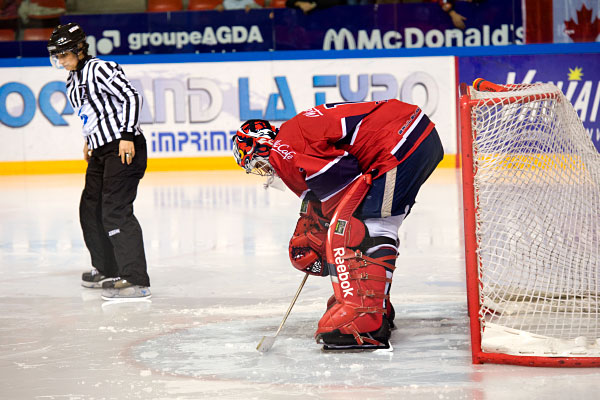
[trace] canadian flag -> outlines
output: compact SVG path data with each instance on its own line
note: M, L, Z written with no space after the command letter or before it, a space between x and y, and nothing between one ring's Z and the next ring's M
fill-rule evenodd
M569 19L564 21L565 29L564 33L571 38L573 42L592 42L596 40L600 31L600 19L598 19L598 2L588 2L591 4L589 9L584 2L574 12L575 16L573 16ZM572 12L574 10L567 10Z
M599 16L600 6L600 1L596 0L525 0L524 5L526 43L554 43L593 42L598 40L600 32L600 20Z

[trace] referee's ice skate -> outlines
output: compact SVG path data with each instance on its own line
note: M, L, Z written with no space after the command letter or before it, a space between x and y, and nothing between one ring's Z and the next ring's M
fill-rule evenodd
M151 292L149 287L135 285L124 279L120 279L113 282L106 282L103 286L103 291L101 296L103 300L112 301L131 301L147 299L151 299Z
M82 273L82 279L81 286L88 288L103 288L103 283L109 281L114 278L108 277L100 273L97 269L92 267L91 271Z

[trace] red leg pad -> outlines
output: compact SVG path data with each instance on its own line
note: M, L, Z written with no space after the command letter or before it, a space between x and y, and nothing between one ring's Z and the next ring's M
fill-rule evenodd
M386 277L386 271L380 261L364 256L360 253L349 249L345 249L348 256L342 257L347 270L341 273L339 267L337 277L331 277L334 282L335 300L328 303L329 307L319 322L316 334L331 332L337 329L343 334L357 335L363 333L375 331L381 327L383 315L388 312L384 307L384 300L388 299L386 292L386 284L391 283L391 278ZM342 261L341 257L338 261Z
M319 322L315 336L320 333L331 332L337 329L343 334L350 334L363 333L375 331L381 327L382 319L382 314L371 314L359 313L352 305L336 303L335 306L325 312Z

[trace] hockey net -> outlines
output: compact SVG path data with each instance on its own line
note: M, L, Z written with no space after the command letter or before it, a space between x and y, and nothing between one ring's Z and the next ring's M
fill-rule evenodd
M490 362L546 366L600 366L600 157L572 106L557 87L551 84L504 85L505 92L484 92L463 86L461 100L461 136L467 279L473 355L474 363Z

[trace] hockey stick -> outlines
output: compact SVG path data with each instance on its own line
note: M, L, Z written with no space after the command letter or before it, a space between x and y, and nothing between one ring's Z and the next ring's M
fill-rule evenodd
M257 350L263 353L269 351L273 345L276 339L288 317L307 279L309 274L305 274L305 275L289 307L288 308L280 325L274 336L263 336L263 337L257 346Z

